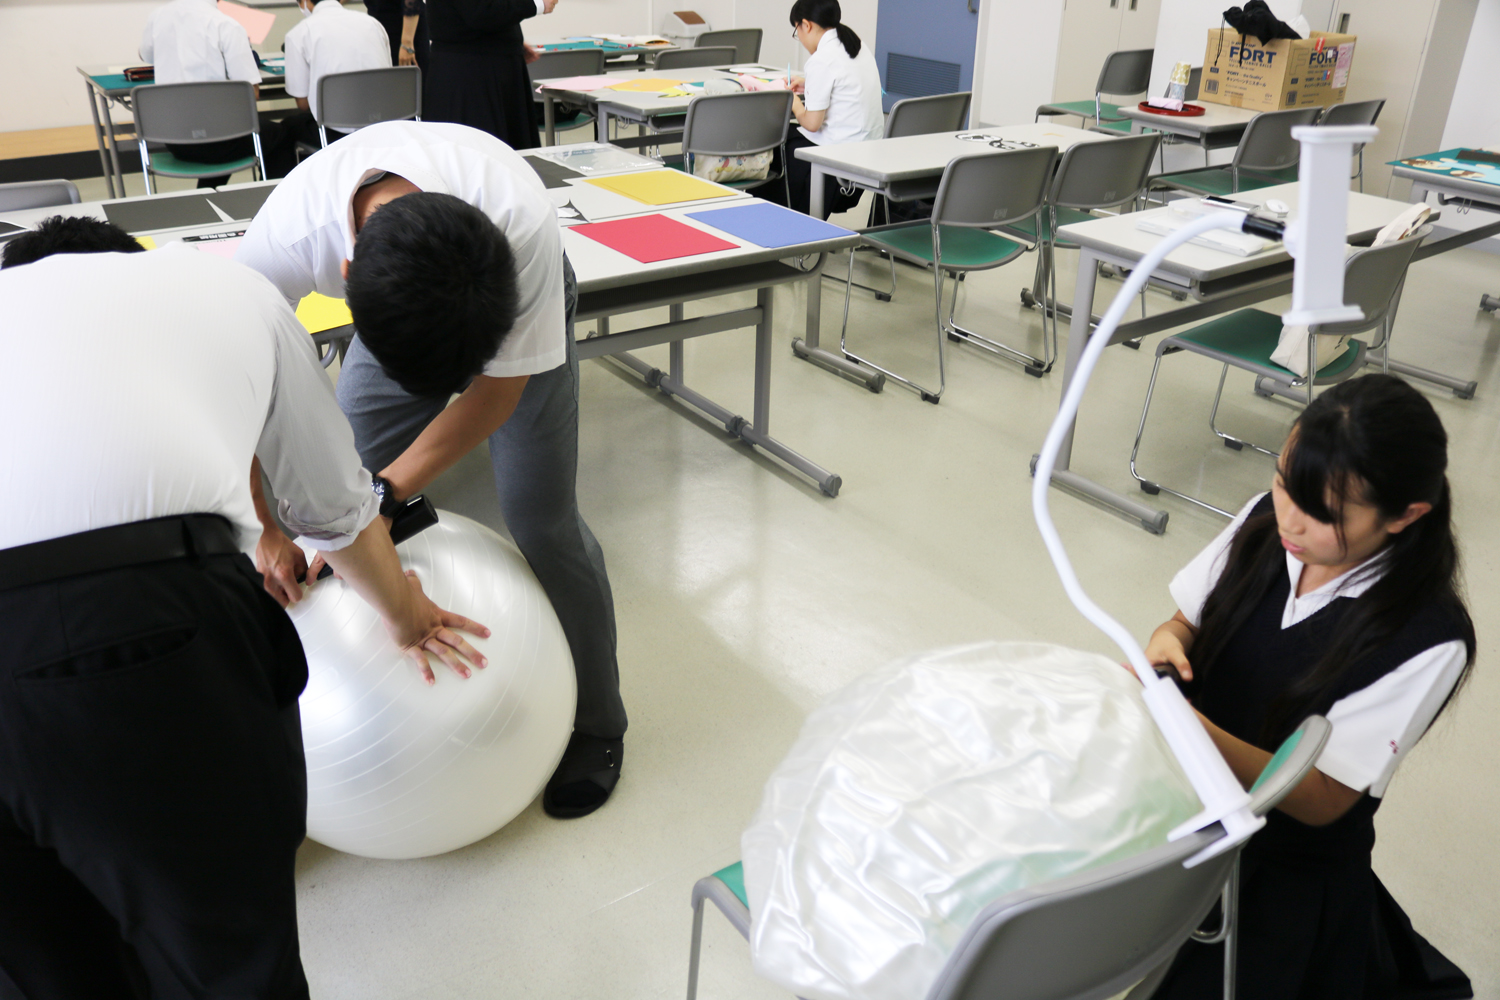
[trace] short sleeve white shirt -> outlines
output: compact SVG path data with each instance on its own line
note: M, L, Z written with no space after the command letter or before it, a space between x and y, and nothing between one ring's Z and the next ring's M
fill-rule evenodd
M0 549L150 518L197 513L220 514L236 527L242 549L251 550L262 533L250 492L251 459L258 455L280 501L281 520L315 549L341 549L377 516L379 508L328 379L316 360L307 333L268 281L246 268L178 242L150 252L61 254L0 271L0 417L9 431L0 437L0 467L19 487L0 492Z
M379 21L365 13L348 9L338 0L319 0L310 15L290 30L285 37L285 85L288 96L309 99L314 117L319 115L318 83L325 75L391 67L389 36Z
M150 14L142 36L139 53L143 60L155 64L154 82L161 84L238 80L260 85L262 78L251 51L248 34L243 26L217 9L216 0L174 0Z
M1368 686L1337 701L1327 713L1333 731L1315 766L1328 776L1356 790L1381 798L1399 763L1429 727L1459 679L1467 658L1466 644L1457 640L1430 647ZM1169 589L1181 612L1195 628L1200 624L1202 608L1226 567L1229 549L1236 533L1265 493L1251 499L1228 526L1172 579ZM1358 598L1384 575L1384 560L1380 554L1313 591L1300 596L1295 592L1304 566L1289 553L1285 556L1290 587L1280 626L1285 629L1303 621L1341 597Z
M835 30L827 30L804 66L805 83L803 99L808 111L827 111L822 128L815 133L799 127L799 132L816 144L834 144L878 139L884 136L884 114L882 108L882 89L874 57L868 44L862 44L858 56L851 59Z
M235 258L267 276L293 305L313 291L341 299L345 294L340 264L353 256L355 239L352 201L360 185L381 172L404 177L422 191L454 195L486 213L507 237L517 265L520 300L516 323L482 373L496 378L532 375L551 370L567 361L561 235L554 207L539 177L513 149L487 133L458 124L405 122L382 122L359 130L307 159L277 186L250 225Z

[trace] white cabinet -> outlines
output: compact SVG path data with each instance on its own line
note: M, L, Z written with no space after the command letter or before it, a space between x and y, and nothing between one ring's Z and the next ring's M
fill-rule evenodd
M1104 59L1113 51L1152 48L1155 43L1160 0L1065 0L1052 99L1056 101L1080 100L1092 97Z

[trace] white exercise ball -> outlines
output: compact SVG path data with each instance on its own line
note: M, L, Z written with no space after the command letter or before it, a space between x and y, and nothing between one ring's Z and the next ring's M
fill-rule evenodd
M299 703L308 774L308 836L340 851L373 858L402 859L440 854L474 843L506 825L537 796L558 764L571 735L576 703L576 682L569 645L548 598L519 550L487 527L452 512L439 511L439 523L396 547L404 567L415 571L427 595L439 606L489 627L491 638L464 636L489 662L466 679L431 657L436 683L430 687L390 638L377 612L341 580L330 577L315 584L289 612L303 642L311 676Z

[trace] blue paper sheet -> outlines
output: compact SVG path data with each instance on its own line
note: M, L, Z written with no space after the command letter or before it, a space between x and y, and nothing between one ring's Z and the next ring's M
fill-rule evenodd
M777 248L851 235L851 231L774 204L761 202L754 204L689 213L690 217L745 241L764 248Z

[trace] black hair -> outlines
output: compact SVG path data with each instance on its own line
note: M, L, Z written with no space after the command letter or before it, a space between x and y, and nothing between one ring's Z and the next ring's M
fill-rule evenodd
M133 236L114 224L89 217L67 217L58 215L44 220L34 230L15 237L5 244L0 269L32 263L54 254L114 252L141 252L145 249Z
M852 60L858 56L862 47L862 42L858 35L849 27L841 22L841 9L838 0L795 0L790 13L790 24L795 27L805 20L823 28L836 31L839 40Z
M347 302L360 337L388 375L410 393L425 396L456 393L483 370L515 323L519 294L514 254L504 234L485 213L459 198L445 194L418 192L399 197L381 206L365 222L357 238L346 281Z
M1431 503L1431 510L1389 538L1384 575L1360 597L1338 625L1321 660L1273 704L1261 737L1272 746L1333 692L1356 662L1392 638L1418 611L1435 604L1458 621L1468 658L1454 694L1468 677L1477 650L1474 627L1459 590L1460 558L1451 523L1451 491L1446 475L1447 435L1430 402L1405 382L1391 375L1374 374L1342 382L1319 396L1297 419L1280 463L1281 482L1290 499L1307 515L1325 524L1341 524L1340 513L1346 500L1372 504L1385 520L1400 518L1412 503ZM1192 654L1195 671L1209 671L1287 565L1274 512L1248 518L1232 540L1225 569L1206 600Z

